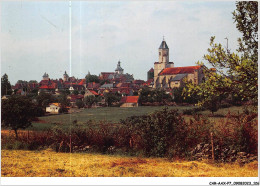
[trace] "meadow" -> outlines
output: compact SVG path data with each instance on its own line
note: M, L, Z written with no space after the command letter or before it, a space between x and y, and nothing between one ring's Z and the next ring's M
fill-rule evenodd
M29 128L29 130L45 130L52 127L57 126L64 128L69 128L73 122L73 121L77 120L77 123L84 126L87 121L91 120L97 122L101 121L105 121L108 123L120 123L120 120L132 116L138 116L151 113L155 111L163 110L166 106L142 106L133 108L109 107L105 107L85 109L77 109L76 112L69 114L52 115L40 117L38 122L33 122L32 125L33 127ZM232 107L219 109L215 114L216 116L221 115L226 115L229 111L233 113L238 113L238 112L242 113L243 108L234 106ZM177 109L181 114L185 110L195 108L194 106L169 106L168 109ZM197 113L199 113L206 116L211 115L210 111L201 111ZM222 118L216 117L209 117L209 119L213 121L217 121ZM185 116L187 120L191 117Z
M1 155L2 161L1 176L6 177L129 177L179 177L258 177L258 162L252 162L244 166L234 163L218 164L214 164L207 161L203 161L199 162L195 161L184 161L178 160L170 161L164 158L148 158L132 157L113 155L90 154L86 153L57 153L47 149L42 151L7 150L2 150Z

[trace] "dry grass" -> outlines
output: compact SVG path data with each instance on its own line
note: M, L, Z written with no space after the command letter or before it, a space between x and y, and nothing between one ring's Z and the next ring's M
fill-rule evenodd
M165 159L159 158L146 158L111 156L106 155L88 154L72 153L74 154L56 153L50 150L40 151L5 150L2 150L1 156L2 160L1 175L4 177L63 177L71 176L82 177L137 177L157 177L155 176L164 177L258 177L258 162L253 162L250 164L241 167L237 164L220 164L216 165L204 162L198 162L194 161L190 162L186 161L177 161L171 162Z

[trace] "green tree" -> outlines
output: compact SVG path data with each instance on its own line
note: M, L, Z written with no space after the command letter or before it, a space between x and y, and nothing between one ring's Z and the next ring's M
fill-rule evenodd
M36 98L38 105L39 106L43 108L44 110L50 103L57 102L58 102L58 99L51 94L50 93L40 92L40 93Z
M67 93L65 92L64 92L60 94L58 98L58 102L60 103L61 107L61 112L68 112L68 108L70 105L70 101L67 97Z
M77 95L79 94L79 91L78 90L74 90L72 93L72 94Z
M89 109L96 101L97 103L97 98L96 100L95 96L91 95L90 96L86 96L84 99L85 104L88 106Z
M222 45L214 42L215 37L211 37L210 44L210 48L208 50L208 54L204 55L204 59L216 69L216 73L206 67L204 71L205 81L197 86L191 83L188 84L184 95L189 96L192 94L197 94L200 98L199 105L206 105L213 100L221 100L229 95L237 98L241 97L244 100L250 100L255 103L257 103L258 97L258 40L257 36L258 34L258 2L254 1L236 2L236 9L233 13L233 17L235 20L237 28L243 35L243 37L238 39L239 47L236 53L231 53L229 48L224 49Z
M17 134L18 129L24 129L31 126L31 122L35 116L35 108L31 101L27 97L14 95L15 96L12 96L8 99L2 101L1 106L2 107L1 112L1 119L2 125L6 127L10 127L15 133L17 139L18 137L18 132Z
M1 77L1 96L6 95L11 95L12 93L11 85L8 79L8 75L6 74L5 74Z
M77 99L75 103L76 105L79 109L84 107L84 102L81 100Z
M90 83L91 82L99 83L100 81L98 76L96 75L92 75L89 73L88 73L85 78L86 80L86 84Z
M111 106L115 103L120 101L122 96L121 96L117 94L112 93L108 92L110 93L106 93L104 94L105 100L105 101L108 107L109 106L110 107Z
M80 94L84 95L86 93L84 92L86 91L82 90L81 89Z
M165 90L161 89L153 89L146 87L145 87L141 89L139 96L139 100L141 104L149 102L149 103L158 102L167 102L172 101L172 99L170 95L165 92Z

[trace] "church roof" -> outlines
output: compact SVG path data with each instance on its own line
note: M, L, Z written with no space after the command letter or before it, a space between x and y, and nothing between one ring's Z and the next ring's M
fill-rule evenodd
M177 74L174 78L173 77L171 81L179 81L183 79L183 78L187 76L187 74Z
M194 73L194 71L199 69L202 67L200 66L189 66L185 67L178 67L166 68L162 70L159 74L160 75L168 75L177 74L181 74Z
M167 42L163 40L159 48L160 49L169 49L166 43Z

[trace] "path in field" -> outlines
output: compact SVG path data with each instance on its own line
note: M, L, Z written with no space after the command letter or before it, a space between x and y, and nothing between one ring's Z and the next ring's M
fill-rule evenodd
M142 177L153 177L157 176L162 177L258 177L258 162L253 162L241 168L238 164L222 164L216 165L200 162L175 161L171 162L166 159L158 158L148 158L126 157L94 154L72 153L73 154L65 153L57 153L49 150L41 151L6 150L1 150L1 175L4 177L67 177L73 176L80 177L130 177L128 176L135 177L135 176Z

